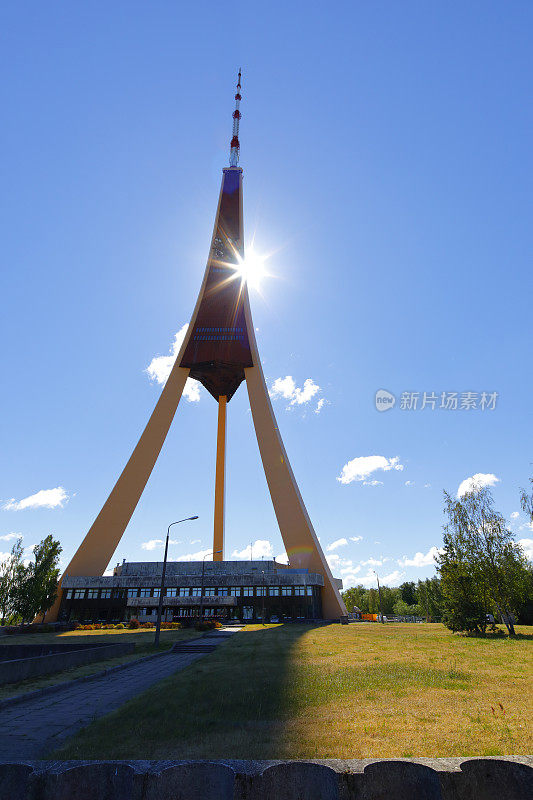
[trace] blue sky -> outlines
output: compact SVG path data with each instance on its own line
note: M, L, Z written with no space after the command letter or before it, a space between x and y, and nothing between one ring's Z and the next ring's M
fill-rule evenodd
M241 143L246 237L259 253L270 253L269 277L251 297L258 341L281 432L317 533L347 585L373 582L372 567L391 584L432 574L431 549L441 544L443 489L456 493L462 481L480 473L493 487L497 505L507 517L519 510L518 493L531 473L531 108L530 97L532 5L524 2L286 3L252 4L129 2L4 4L0 12L3 123L1 127L3 299L1 321L3 359L0 551L9 550L15 532L30 546L52 531L63 543L65 564L93 521L143 429L161 389L145 370L156 356L168 356L175 335L190 318L207 258L222 168L227 164L236 69L243 68ZM199 399L182 402L156 468L113 561L162 558L161 541L168 522L193 513L201 519L176 528L171 557L187 557L211 547L217 405L201 388ZM228 405L227 554L242 553L254 541L254 555L279 555L283 549L262 471L244 385ZM521 513L509 522L532 550L533 534ZM395 407L377 412L374 393L381 388L395 395ZM442 393L458 392L458 408L439 409ZM402 408L402 392L419 393L417 409ZM496 408L479 408L482 392L497 393ZM477 409L460 409L464 392L477 393ZM424 392L437 395L436 408L421 408Z

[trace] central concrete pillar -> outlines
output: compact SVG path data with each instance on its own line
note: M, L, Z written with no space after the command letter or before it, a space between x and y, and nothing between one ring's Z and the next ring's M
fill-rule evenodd
M216 459L215 496L214 519L213 561L224 561L224 537L225 515L225 461L226 439L226 420L227 396L220 396L218 400L217 454Z

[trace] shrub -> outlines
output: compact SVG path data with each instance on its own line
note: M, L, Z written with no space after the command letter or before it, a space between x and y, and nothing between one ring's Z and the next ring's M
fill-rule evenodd
M125 627L123 623L119 623L114 626L115 629L124 629Z
M102 627L105 629L114 629L115 627L115 625L111 623L110 624L106 624Z
M201 631L206 631L215 629L223 627L219 621L215 620L204 620L202 621L198 621L194 626L196 630Z
M136 629L140 628L141 624L138 619L133 617L134 618L131 618L128 624L128 628L131 629Z
M99 630L103 628L102 623L95 623L93 627L94 627L95 630Z
M149 629L154 627L153 623L147 622L145 622L141 624L140 627L145 629Z

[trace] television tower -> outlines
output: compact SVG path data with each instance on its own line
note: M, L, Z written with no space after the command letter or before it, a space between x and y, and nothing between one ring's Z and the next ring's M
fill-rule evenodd
M224 168L209 256L196 304L182 346L152 414L130 458L101 510L66 569L67 575L103 575L121 539L153 469L175 414L188 376L198 380L218 403L218 414L213 547L216 560L224 560L224 542L226 419L227 406L242 381L246 381L252 417L264 470L277 520L291 566L323 575L322 608L324 619L334 619L346 615L347 611L311 523L288 459L276 421L262 370L251 314L247 284L240 267L244 259L243 214L243 172L239 164L240 147L239 136L241 89L241 73L239 69L233 116L233 133L230 146L230 166ZM51 621L56 618L61 595L45 618Z

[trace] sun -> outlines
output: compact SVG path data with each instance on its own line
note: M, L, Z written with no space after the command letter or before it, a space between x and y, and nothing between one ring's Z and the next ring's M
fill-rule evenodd
M248 248L244 259L239 261L237 268L237 272L242 281L246 282L249 287L259 290L261 286L262 281L267 274L265 266L266 256L263 256L254 251L253 247Z

